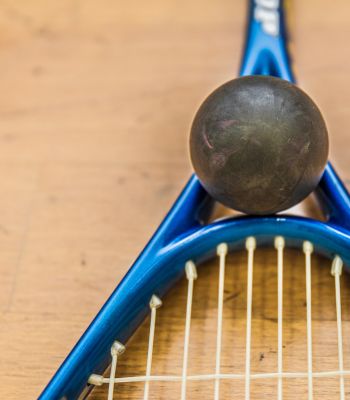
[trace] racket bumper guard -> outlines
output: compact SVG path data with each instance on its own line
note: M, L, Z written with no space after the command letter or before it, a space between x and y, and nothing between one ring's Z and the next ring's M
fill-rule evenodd
M217 255L220 256L222 255L223 256L227 254L228 252L228 247L227 243L222 243L217 246Z
M102 375L92 374L91 374L88 380L88 383L95 386L102 386L104 382L103 379L104 379Z
M251 236L246 239L246 250L255 250L256 246L256 240L255 238Z
M111 349L111 355L114 356L118 356L124 353L125 351L125 346L121 343L119 341L115 341L112 346Z
M153 295L150 301L149 305L151 309L157 309L161 307L162 306L162 302L160 298L158 296L154 295Z
M306 254L311 254L313 251L313 247L312 243L308 241L304 241L303 246L303 252Z
M192 262L194 261L187 261L185 267L186 276L188 280L196 280L198 276L197 274L197 270L195 264Z
M343 262L341 258L337 255L333 260L331 270L331 274L334 276L340 275L342 274Z
M275 248L276 250L281 249L283 249L285 246L285 241L283 237L281 236L276 236L274 243Z

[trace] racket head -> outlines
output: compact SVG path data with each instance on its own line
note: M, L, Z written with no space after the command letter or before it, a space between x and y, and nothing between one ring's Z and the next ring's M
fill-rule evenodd
M95 375L89 381L100 386L93 391L93 399L106 399L106 393L112 384L110 378L115 375L114 392L118 398L180 398L180 392L186 394L180 399L198 399L208 395L216 399L224 399L232 397L251 399L284 398L305 397L308 390L308 382L314 383L313 395L320 399L339 399L339 389L345 385L350 372L347 367L348 333L349 276L341 273L342 264L337 257L331 262L326 258L313 255L307 256L306 251L312 247L309 242L304 242L303 251L285 248L283 238L277 237L273 248L259 248L252 237L246 240L246 249L227 253L227 245L222 243L216 248L217 258L196 267L194 281L188 270L190 265L195 266L191 261L185 264L186 275L163 299L163 306L156 310L150 306L151 315L141 326L126 347L126 353L118 357L117 375L107 370L103 378ZM337 334L342 331L337 324L334 281L336 277L341 278L343 311L339 313L343 324L344 347L342 352L337 345ZM157 314L155 331L152 335L152 318ZM312 309L311 325L307 317L307 309ZM338 352L344 355L344 366L340 362ZM248 286L251 286L251 300L248 304ZM309 326L313 344L309 347ZM150 368L148 368L149 354L153 354ZM306 276L309 272L312 277L307 285ZM284 392L277 397L277 386ZM154 342L154 350L149 344L151 337ZM313 360L310 370L309 358ZM248 325L250 334L247 338ZM225 261L222 267L222 257ZM306 294L312 292L312 297Z
M149 312L148 303L154 293L161 298L183 275L186 262L191 259L198 265L216 256L216 246L225 242L231 251L244 248L247 237L254 237L258 247L267 246L273 247L276 236L282 236L289 247L302 249L305 241L313 243L315 252L333 258L337 256L341 258L346 266L350 266L350 233L340 226L306 218L280 215L282 216L228 218L193 230L189 233L178 236L175 240L160 248L157 254L149 253L144 254L128 273L107 302L56 375L54 385L49 385L41 398L56 398L58 393L68 399L73 398L84 388L91 374L102 374L110 363L110 346L115 340L125 344Z

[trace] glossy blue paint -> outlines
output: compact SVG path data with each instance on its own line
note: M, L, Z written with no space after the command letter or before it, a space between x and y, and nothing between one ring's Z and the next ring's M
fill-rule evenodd
M338 224L350 230L350 197L348 191L330 163L329 162L317 189L316 190L316 194L319 200L320 205L322 208L329 221L333 223Z
M291 67L290 58L287 47L288 42L284 14L284 9L281 1L280 7L276 9L272 8L269 9L259 6L259 1L252 0L249 7L247 28L246 35L246 41L240 71L240 75L271 75L293 82L295 81ZM270 21L275 19L275 26L279 33L269 34L264 26L264 18L258 19L253 16L259 15L259 11L266 14L265 20Z
M213 202L199 183L197 177L193 175L159 228L134 264L64 362L41 395L41 400L56 399L76 399L85 387L90 373L102 373L110 362L110 347L115 339L125 343L147 314L149 301L153 293L163 296L167 291L183 274L185 262L190 259L200 262L214 255L216 245L222 242L227 242L231 248L242 247L247 236L255 236L259 245L272 244L274 236L281 235L285 237L289 246L299 247L304 239L313 242L317 251L331 257L337 254L350 266L350 196L331 165L329 163L317 191L317 195L329 221L325 223L305 218L281 215L266 217L244 217L228 219L206 224ZM269 74L294 81L289 60L282 4L276 9L264 10L269 13L267 20L262 13L259 20L255 19L258 1L251 1L248 22L246 45L241 68L241 75L257 74ZM266 24L274 15L278 22L272 25Z

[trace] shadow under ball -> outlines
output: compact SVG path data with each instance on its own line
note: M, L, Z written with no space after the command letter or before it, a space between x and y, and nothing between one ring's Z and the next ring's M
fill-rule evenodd
M268 76L246 76L227 82L211 93L198 110L192 125L190 137L190 152L194 169L201 183L212 197L227 206L245 213L258 215L271 214L290 208L302 200L315 189L323 173L328 157L328 137L326 125L318 108L308 95L294 85L284 80Z

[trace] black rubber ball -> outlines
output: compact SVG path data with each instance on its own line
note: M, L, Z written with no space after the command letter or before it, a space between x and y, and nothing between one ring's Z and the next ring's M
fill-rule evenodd
M247 76L230 81L218 88L206 99L197 112L191 129L190 142L191 159L196 173L204 188L217 200L229 207L250 214L272 214L291 207L299 202L315 189L322 175L328 158L328 137L326 125L318 108L308 95L296 86L284 80L267 76Z

